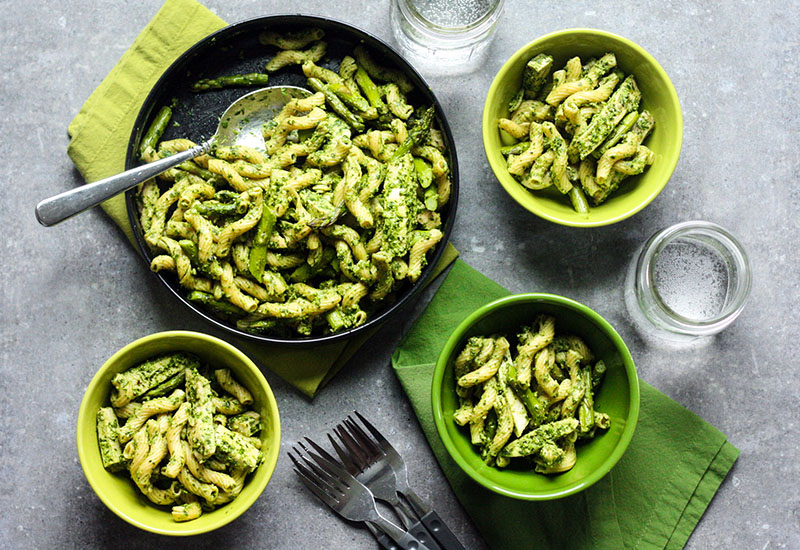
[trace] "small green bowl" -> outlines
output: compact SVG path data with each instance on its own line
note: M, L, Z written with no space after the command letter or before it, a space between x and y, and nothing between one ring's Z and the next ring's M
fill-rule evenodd
M490 87L484 106L482 125L484 147L489 162L497 178L509 194L523 207L542 218L559 224L578 227L589 227L613 224L629 217L647 206L664 188L676 167L680 153L683 134L683 119L678 96L666 72L650 54L632 41L607 32L591 29L568 29L543 36L519 49L501 68ZM554 57L554 67L561 69L569 58L577 55L583 59L601 56L610 51L616 55L619 68L627 74L633 74L642 93L640 109L649 109L657 124L644 144L656 153L655 162L643 174L629 178L600 206L590 205L588 214L581 214L573 211L569 198L552 189L532 192L520 184L508 173L505 159L499 150L503 146L497 124L498 119L509 116L508 103L520 87L523 70L528 60L540 53L548 53Z
M186 331L171 331L158 333L144 337L125 346L106 361L89 384L79 410L77 426L77 443L79 459L85 474L92 488L107 507L125 521L144 530L164 535L177 536L193 535L212 531L234 520L252 505L264 490L275 468L280 446L280 420L276 401L269 385L257 366L241 351L224 341L209 335ZM180 523L173 520L168 506L160 507L150 502L137 488L126 472L115 474L106 471L102 464L96 436L96 411L102 406L107 406L111 387L110 381L114 375L158 354L176 351L184 351L194 354L203 362L218 368L225 367L231 370L235 378L251 392L254 398L254 407L261 415L265 425L261 432L262 448L265 452L264 460L254 472L250 474L240 495L231 502L211 512L204 512L198 519Z
M457 327L441 351L434 372L432 386L432 401L434 421L441 440L454 461L476 482L499 494L519 499L532 501L557 499L579 492L595 483L611 470L623 454L632 438L638 417L640 396L638 380L633 360L623 340L610 324L590 308L564 297L539 292L509 296L490 303L476 310ZM565 473L554 475L539 474L529 469L518 469L512 466L502 469L488 466L483 462L477 449L471 444L468 429L453 422L453 413L458 407L453 370L453 361L470 337L480 335L503 334L515 336L523 325L530 324L537 315L544 313L556 318L556 333L571 333L582 337L598 358L605 362L608 370L594 399L597 409L610 415L611 429L590 440L577 442L577 464Z

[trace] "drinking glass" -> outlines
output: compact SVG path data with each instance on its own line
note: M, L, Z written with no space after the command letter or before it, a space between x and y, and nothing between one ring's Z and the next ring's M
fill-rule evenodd
M470 72L478 68L485 59L490 44L496 31L497 23L502 11L504 0L391 0L391 22L394 36L406 58L419 70L428 76L451 75Z
M731 324L740 314L749 295L751 284L751 267L744 248L728 231L713 223L702 221L687 221L662 229L649 238L639 250L629 268L626 280L625 293L626 306L637 326L647 334L675 341L688 341L717 334Z

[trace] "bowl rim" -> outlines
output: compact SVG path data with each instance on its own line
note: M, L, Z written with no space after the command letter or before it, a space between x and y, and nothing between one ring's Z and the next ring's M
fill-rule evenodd
M450 456L466 474L479 484L499 494L521 500L536 501L553 500L577 493L591 486L607 474L624 454L633 436L638 419L640 404L640 390L638 377L633 359L625 343L611 324L591 308L572 299L553 294L537 292L510 295L490 302L477 309L461 322L451 334L441 351L436 363L432 379L431 398L434 422L439 436ZM445 369L459 341L472 326L495 311L515 304L527 302L546 303L564 306L589 318L610 338L615 347L621 354L629 386L628 398L630 403L628 415L619 440L611 452L599 466L583 479L557 492L521 492L496 483L483 476L468 464L459 452L446 429L446 421L442 407L442 385Z
M510 196L523 208L545 220L565 226L576 227L598 227L612 224L625 220L642 210L658 196L670 180L677 165L682 147L684 128L681 104L675 88L667 73L654 57L640 45L625 37L603 30L591 28L568 28L543 35L519 48L502 66L495 76L487 93L482 116L482 137L485 154L496 178ZM527 189L522 188L513 178L507 177L506 167L500 164L494 156L490 143L491 132L497 131L491 116L491 106L506 75L521 58L528 56L535 47L545 41L566 35L587 35L598 36L622 43L643 57L655 70L665 83L671 106L677 114L676 120L677 126L676 153L673 160L665 159L669 164L662 182L653 187L652 191L636 206L614 217L602 220L580 219L569 219L542 212L534 206L520 200L521 192L530 193Z
M171 536L190 536L213 531L233 521L250 508L263 492L272 476L278 460L281 437L281 425L277 402L270 386L260 369L246 354L226 341L211 335L192 331L179 330L154 333L140 338L124 346L109 357L93 376L83 396L76 421L76 439L79 462L86 478L94 492L106 506L113 513L131 525L152 533ZM256 489L247 495L240 495L237 499L241 499L241 507L237 512L221 516L215 524L181 531L172 531L151 526L124 513L118 508L112 496L101 486L99 478L88 466L89 455L98 451L85 445L81 436L91 429L83 420L89 412L89 396L98 391L103 377L120 358L141 345L156 341L172 339L177 336L192 338L205 341L222 348L238 356L265 390L266 406L272 419L273 437L275 442L256 471L265 467L267 474L257 485L251 485ZM255 481L251 480L248 486Z
M420 83L419 92L429 98L434 107L436 118L449 146L449 169L451 184L451 194L448 202L440 212L447 212L447 218L442 227L443 237L434 250L417 281L411 284L391 303L371 316L362 325L335 333L305 337L299 335L289 338L252 333L242 330L187 299L185 289L167 279L164 273L154 273L159 282L185 307L205 321L229 334L263 345L309 348L348 341L357 335L363 335L378 327L416 297L432 278L435 266L443 256L457 217L460 181L456 142L446 117L443 105L427 81L404 56L384 40L357 26L331 17L298 13L284 13L249 18L229 24L199 40L177 57L161 75L149 91L139 110L129 137L126 152L125 168L130 169L140 165L136 151L138 143L146 129L146 122L156 107L155 103L162 89L172 79L177 78L185 64L205 48L220 38L254 27L286 25L331 26L346 30L354 42L363 43L377 47L381 53L399 61L404 72ZM154 256L138 228L138 214L136 204L136 187L125 192L126 214L132 230L135 243L143 259L148 262Z

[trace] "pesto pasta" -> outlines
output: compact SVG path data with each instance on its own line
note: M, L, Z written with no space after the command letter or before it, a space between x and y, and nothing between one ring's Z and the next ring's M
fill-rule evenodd
M457 425L469 427L471 443L480 449L482 459L491 466L506 467L515 459L540 473L555 474L567 471L575 465L577 458L576 441L595 438L598 429L605 430L610 426L610 416L595 409L594 396L606 369L604 361L596 361L590 348L578 336L555 333L555 318L541 314L532 325L523 327L516 337L515 354L506 336L499 335L471 337L455 359L454 370L459 406L453 417Z
M248 332L286 337L336 333L358 326L420 278L431 254L443 238L441 211L451 197L449 155L435 120L433 107L418 104L412 84L401 71L385 66L361 45L337 67L324 61L326 44L319 28L287 33L262 33L261 44L276 51L265 67L266 72L293 71L302 74L312 92L308 97L291 99L277 116L263 126L265 151L242 146L218 147L159 176L161 183L142 185L137 196L143 236L154 254L152 271L173 273L189 300ZM167 114L159 113L158 125L146 133L139 156L149 163L194 146L189 139L160 140Z
M553 187L560 193L568 196L575 211L582 213L588 212L587 195L594 205L602 204L627 177L642 173L655 161L655 153L642 144L655 125L654 117L646 110L639 111L641 95L633 75L626 76L618 69L615 54L607 53L598 59L593 58L583 63L579 57L569 59L565 67L552 72L554 58L542 52L530 60L523 70L521 87L509 103L509 118L500 118L497 123L502 138L517 142L501 149L506 158L509 173L522 185L533 192Z
M113 387L109 406L100 408L96 414L98 444L103 466L111 472L127 471L139 490L157 505L170 506L174 521L189 521L234 499L243 489L247 474L255 470L262 460L261 441L257 436L264 425L259 413L248 408L254 401L248 390L235 380L228 369L208 370L192 355L178 352L155 357L114 376L111 382Z

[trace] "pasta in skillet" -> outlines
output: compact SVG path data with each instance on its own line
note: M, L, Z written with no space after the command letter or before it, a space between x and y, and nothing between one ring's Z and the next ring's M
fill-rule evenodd
M298 64L314 94L290 100L273 120L264 125L265 152L241 146L217 148L161 175L165 189L149 181L139 191L139 210L146 241L156 254L151 264L152 271L173 272L191 300L236 323L237 327L248 332L283 335L333 333L363 324L380 304L420 277L430 254L443 237L440 212L450 199L451 187L449 157L440 132L434 126L434 109L412 104L413 85L402 72L383 66L361 45L336 68L321 65L326 47L321 29L307 29L289 33L262 32L261 43L278 50L266 67L268 73ZM195 144L187 139L158 140L166 125L161 115L142 141L141 157L148 162L191 148Z
M97 438L103 466L113 472L127 470L134 483L147 498L157 505L171 506L174 521L189 521L200 516L204 510L211 510L232 500L242 491L247 474L255 470L262 460L261 441L257 436L263 426L259 412L245 409L254 401L249 391L236 381L228 369L218 369L210 377L196 358L186 353L172 353L150 359L113 377L110 405L97 410ZM212 381L214 377L219 381L218 385Z

